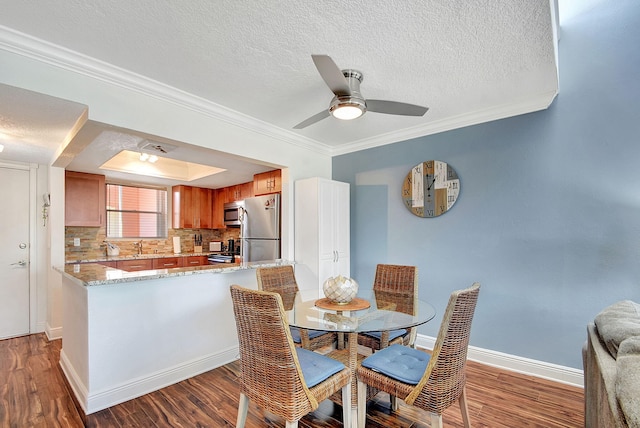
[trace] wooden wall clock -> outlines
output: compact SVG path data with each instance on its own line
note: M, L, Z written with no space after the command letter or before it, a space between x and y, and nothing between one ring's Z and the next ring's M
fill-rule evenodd
M454 169L446 163L438 160L430 160L418 164L409 171L403 183L402 195L405 206L416 216L429 218L439 216L450 210L459 196L460 188L460 181Z

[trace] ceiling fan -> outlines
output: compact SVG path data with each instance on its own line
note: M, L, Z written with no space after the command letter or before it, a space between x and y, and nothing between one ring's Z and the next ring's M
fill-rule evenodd
M314 63L324 81L335 95L332 100L328 109L316 114L294 126L294 129L301 129L313 124L331 115L342 120L351 120L361 116L368 111L395 115L416 116L422 116L428 111L427 107L392 101L383 100L365 99L360 92L360 84L363 79L363 74L356 70L348 69L340 70L333 60L327 55L311 55Z

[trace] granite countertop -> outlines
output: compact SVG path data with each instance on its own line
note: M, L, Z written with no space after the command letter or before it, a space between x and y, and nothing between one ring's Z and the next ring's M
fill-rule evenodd
M173 257L207 256L213 254L220 254L225 252L219 251L210 251L212 252L188 253L159 253L135 255L104 256L99 258L89 259L68 259L64 262L68 264L83 263L92 263L127 260L146 259L166 258Z
M158 269L129 272L95 263L68 263L61 267L53 267L58 271L65 276L85 286L94 286L123 283L170 277L183 276L211 273L227 273L242 270L284 265L293 264L292 262L277 260L270 261L252 262L247 262L232 264L221 264L165 269Z

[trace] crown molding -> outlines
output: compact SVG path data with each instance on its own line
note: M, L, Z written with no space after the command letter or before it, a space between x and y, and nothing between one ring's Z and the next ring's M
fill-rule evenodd
M557 90L520 102L490 108L409 128L383 134L359 140L336 147L326 144L278 127L157 81L85 55L0 25L0 48L7 51L63 69L152 97L261 135L324 155L335 156L354 152L473 125L546 109L557 95Z
M546 109L554 101L558 91L552 91L521 102L502 105L475 111L422 125L375 136L375 137L359 140L333 149L330 155L335 156L377 147L420 137L439 133L478 124L497 120Z
M0 25L0 48L7 51L81 75L145 95L233 125L240 128L325 155L331 155L331 147L284 129L276 127L257 119L157 81L108 63Z

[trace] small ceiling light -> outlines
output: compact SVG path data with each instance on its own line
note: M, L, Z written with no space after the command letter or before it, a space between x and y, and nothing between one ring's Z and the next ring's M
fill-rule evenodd
M154 163L158 160L158 156L154 155L151 155L148 160L150 163Z
M342 120L353 120L363 115L366 111L366 104L363 98L351 96L341 96L339 97L335 96L330 105L329 112L336 118Z
M346 105L335 108L332 112L332 114L335 118L343 120L350 120L355 119L359 117L363 114L362 110L359 107L350 105Z
M148 160L149 159L149 155L146 153L141 153L140 156L140 161L144 162Z

